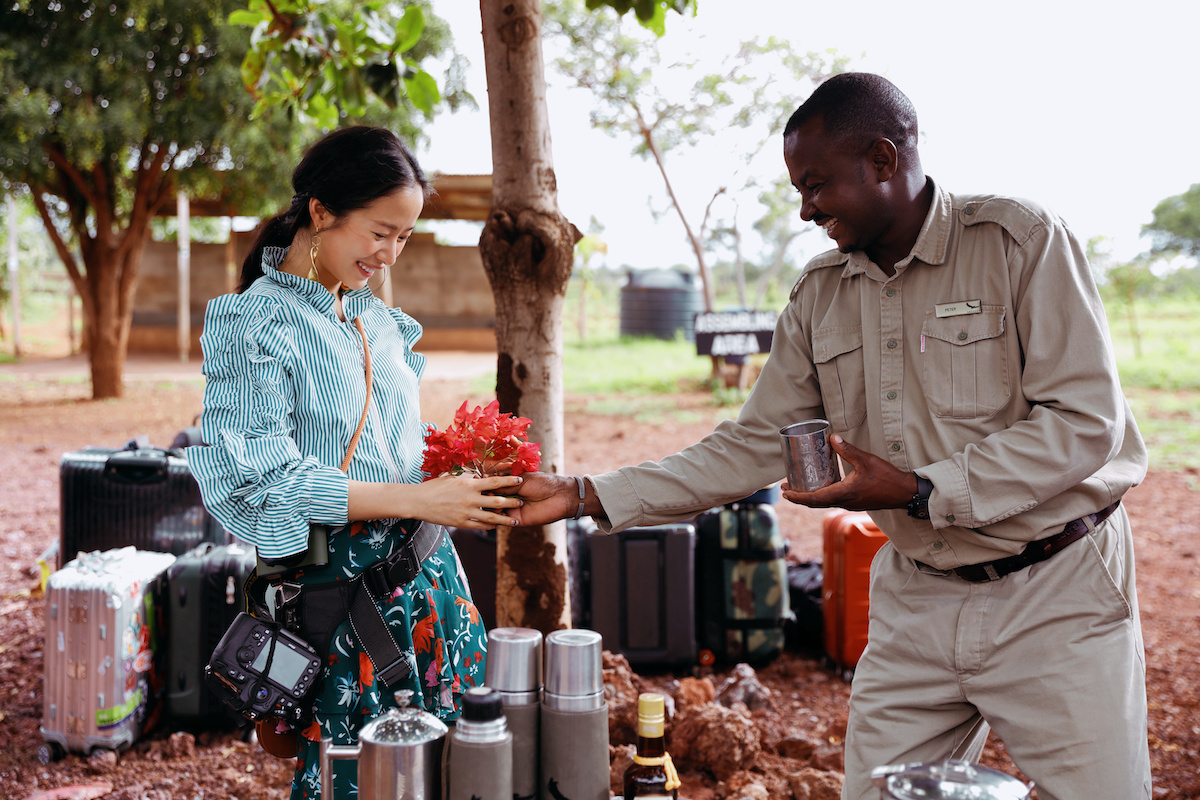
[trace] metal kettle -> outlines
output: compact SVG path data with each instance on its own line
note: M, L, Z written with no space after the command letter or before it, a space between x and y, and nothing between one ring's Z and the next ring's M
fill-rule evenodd
M955 760L949 760L942 762L917 763L876 767L870 777L873 784L881 789L881 800L1026 800L1034 787L996 770Z
M409 708L413 692L399 689L395 694L399 707L389 709L364 726L355 745L335 745L326 738L320 742L321 797L333 800L332 761L358 759L358 795L361 800L441 800L441 758L448 727L434 716L417 708Z

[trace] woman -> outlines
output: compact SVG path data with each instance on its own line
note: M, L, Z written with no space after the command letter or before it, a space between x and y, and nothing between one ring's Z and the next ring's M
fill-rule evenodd
M412 703L446 720L457 719L461 692L483 681L486 637L450 540L430 524L483 529L516 523L502 509L519 506L520 500L486 494L520 484L519 477L440 478L423 483L424 426L419 419L418 385L426 359L412 350L422 331L416 320L376 299L367 281L394 263L412 232L430 188L415 160L395 135L381 128L353 127L328 134L311 148L293 173L294 196L288 209L264 224L243 266L239 293L213 299L207 310L202 339L206 385L202 427L205 446L190 448L188 458L210 512L233 534L257 546L261 573L283 573L257 581L251 593L261 607L315 646L327 663L316 689L312 723L300 732L293 798L319 795L319 738L352 744L363 724L394 703L395 689L413 690ZM419 573L402 585L372 591L387 646L398 658L380 664L379 647L363 646L348 619L347 587L368 566L399 553L406 542L417 544ZM334 781L337 798L356 795L354 762L339 762Z

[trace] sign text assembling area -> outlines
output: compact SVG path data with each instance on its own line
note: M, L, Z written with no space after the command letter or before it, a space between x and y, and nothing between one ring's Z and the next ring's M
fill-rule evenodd
M694 333L698 355L723 356L740 356L769 352L778 315L772 311L731 311L727 312L704 312L696 314L694 320Z

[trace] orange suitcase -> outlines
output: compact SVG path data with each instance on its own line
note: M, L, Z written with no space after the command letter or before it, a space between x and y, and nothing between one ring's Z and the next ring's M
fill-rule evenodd
M869 599L869 572L872 559L887 539L866 513L836 509L823 519L823 553L824 557L822 599L825 651L839 667L849 669L855 666L867 644Z

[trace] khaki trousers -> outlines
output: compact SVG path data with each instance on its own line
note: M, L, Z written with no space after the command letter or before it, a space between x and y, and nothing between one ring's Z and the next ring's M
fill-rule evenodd
M978 759L990 724L1003 741L1015 764L1036 784L1040 800L1149 800L1151 794L1143 643L1137 609L1132 541L1127 513L1121 507L1097 529L1044 562L989 583L970 583L952 575L922 568L886 543L872 564L868 645L856 668L851 694L843 800L878 800L880 793L868 780L874 766L959 758Z

